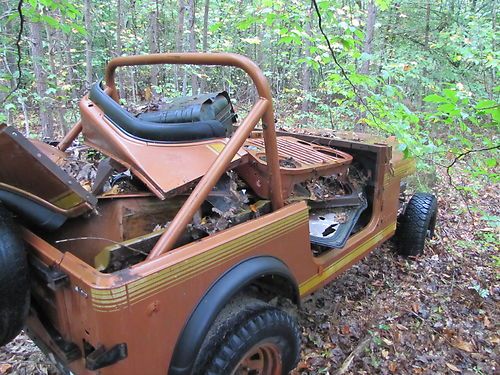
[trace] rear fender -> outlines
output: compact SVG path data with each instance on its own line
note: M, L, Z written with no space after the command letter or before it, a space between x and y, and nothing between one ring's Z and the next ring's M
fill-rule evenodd
M299 304L299 291L297 283L287 266L275 257L263 256L246 260L236 265L219 278L208 290L202 298L190 316L177 342L171 362L169 374L173 375L190 374L200 348L206 335L220 312L232 298L252 283L267 276L275 276L287 280L293 291L292 302Z

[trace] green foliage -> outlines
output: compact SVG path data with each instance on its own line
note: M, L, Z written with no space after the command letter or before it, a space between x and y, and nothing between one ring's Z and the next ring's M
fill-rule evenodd
M419 3L408 1L374 0L377 9L374 39L370 51L364 50L368 1L318 1L323 26L337 59L356 89L343 76L318 28L318 19L310 2L277 0L236 1L223 0L210 3L207 38L209 50L241 53L257 61L273 88L278 125L364 131L368 125L374 133L397 136L400 149L408 156L417 156L420 166L431 171L433 163L446 165L455 157L469 150L494 147L498 142L500 112L498 105L498 50L495 46L493 2L484 1L480 5L471 0L458 4L456 0ZM116 53L118 18L116 2L91 2L91 30L84 30L83 3L70 0L27 0L23 8L26 21L41 22L45 29L53 31L53 47L45 37L43 46L45 53L42 63L47 75L47 90L37 93L27 27L21 44L22 52L23 86L12 95L0 110L0 121L21 124L27 111L35 125L38 106L45 101L66 108L66 118L77 120L77 99L86 93L85 73L86 39L90 36L94 80L101 76L104 65ZM121 16L123 28L120 33L122 54L149 53L151 37L151 13L155 12L159 25L156 37L159 51L173 51L176 47L176 32L179 20L178 3L122 0L124 12ZM125 70L125 87L121 91L125 103L139 100L147 87L157 96L179 96L181 76L175 83L176 70L171 67L162 69L157 83L151 83L151 70L142 67ZM0 41L6 68L0 71L0 100L9 92L18 78L15 42L19 21L14 0L8 0L6 17L0 18ZM240 108L249 108L253 95L242 72L217 68L205 70L189 67L185 71L204 79L208 90L228 89ZM498 151L492 150L485 154L470 153L470 178L498 182ZM195 34L200 49L204 2L197 2ZM304 71L311 73L308 88L304 89ZM360 67L367 62L371 65L368 74L362 74ZM56 62L55 72L50 67L49 55ZM190 34L185 24L184 40ZM72 65L68 65L67 51L70 55ZM191 82L187 79L187 91Z

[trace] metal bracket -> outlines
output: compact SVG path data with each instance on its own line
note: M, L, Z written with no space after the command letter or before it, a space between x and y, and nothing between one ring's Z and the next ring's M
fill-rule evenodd
M101 346L86 356L86 368L93 371L112 365L119 361L124 359L128 357L127 345L126 343L122 343L114 346L110 349L106 350L104 346Z

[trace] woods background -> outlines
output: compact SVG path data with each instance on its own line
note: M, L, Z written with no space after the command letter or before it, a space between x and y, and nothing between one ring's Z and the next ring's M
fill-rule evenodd
M497 144L499 112L497 79L498 74L497 27L497 0L457 0L429 1L364 0L318 1L322 23L338 61L357 90L343 76L318 28L318 17L312 4L307 1L282 1L260 0L247 1L199 0L159 1L148 0L78 1L54 0L4 1L0 2L1 75L0 80L0 121L23 128L25 132L52 139L61 136L78 119L77 102L93 82L102 77L105 64L113 56L174 51L224 51L240 53L250 57L263 69L272 86L279 125L363 130L367 126L399 137L407 151L417 156L492 147ZM253 100L254 92L242 73L227 69L157 66L121 70L118 78L124 102L136 102L156 96L173 96L225 88L231 93L237 105L243 107ZM494 160L489 158L486 167L493 166Z

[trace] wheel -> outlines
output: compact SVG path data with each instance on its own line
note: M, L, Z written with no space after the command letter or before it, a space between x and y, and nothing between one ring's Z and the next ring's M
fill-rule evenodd
M404 212L399 219L396 233L397 241L397 248L399 253L406 256L416 256L422 254L424 247L426 237L433 237L435 228L437 213L437 200L434 195L427 193L416 193L411 198L408 203Z
M208 340L202 349L206 354L204 371L197 371L204 374L211 375L227 374L236 375L246 374L273 375L288 374L298 363L300 351L300 331L296 322L288 313L282 310L261 302L247 304L226 314L222 314L223 320L219 320L214 324L215 328L212 333L207 336Z
M11 341L21 331L29 310L30 298L30 294L28 268L28 264L23 242L18 233L18 229L15 224L10 213L0 203L0 315L0 347Z

